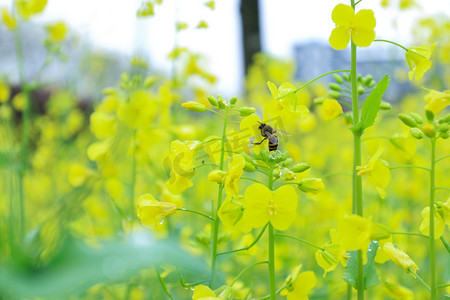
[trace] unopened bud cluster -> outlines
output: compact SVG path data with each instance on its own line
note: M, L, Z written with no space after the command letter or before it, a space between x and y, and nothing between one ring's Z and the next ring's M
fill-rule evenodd
M329 83L329 87L328 96L332 98L336 99L340 98L342 91L346 91L350 92L348 89L348 84L345 82L351 82L351 75L348 73L343 73L342 76L338 74L333 74L335 82ZM371 91L369 90L376 85L376 81L374 80L372 75L366 75L364 78L360 73L357 77L357 89L358 95L362 95ZM382 101L380 108L386 110L391 108L390 104L386 102Z
M410 133L413 137L417 139L421 139L425 137L431 138L440 137L444 139L449 139L450 119L450 114L440 119L436 120L435 121L435 117L431 111L426 111L426 116L427 124L422 116L418 114L413 112L409 114L399 113L398 117L404 124L411 128Z
M233 97L228 101L220 95L216 96L218 97L208 96L207 99L211 106L218 110L224 110L229 108L233 108L238 101L238 97ZM198 112L204 112L210 109L204 104L199 102L193 101L188 101L180 104L187 110ZM248 116L255 113L256 109L252 107L242 107L238 109L234 109L239 113L239 115L243 117Z

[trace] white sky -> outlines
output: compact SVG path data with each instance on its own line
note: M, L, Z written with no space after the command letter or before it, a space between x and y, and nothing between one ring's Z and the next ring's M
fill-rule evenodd
M141 0L49 0L47 7L43 14L36 18L32 22L49 22L64 19L80 36L83 43L93 43L100 47L130 55L137 53L143 54L150 58L150 65L170 72L170 63L166 58L168 52L173 48L175 41L175 19L189 24L190 29L180 32L178 40L179 45L207 55L208 69L220 78L216 90L227 97L238 93L242 87L242 79L243 69L242 64L239 9L239 0L216 0L216 9L212 11L202 4L208 0L164 0L162 5L156 7L154 17L139 21L135 16ZM287 58L292 57L294 44L314 40L327 41L330 33L334 26L331 17L332 10L336 4L349 1L323 0L260 0L262 39L263 50L274 55ZM446 12L447 18L450 13L450 0L416 0L423 8L399 12L398 9L383 9L379 6L380 0L362 0L357 9L370 8L374 10L377 21L376 32L377 38L390 39L407 45L411 40L411 25L419 17ZM199 20L205 20L211 28L204 30L194 30ZM11 5L11 0L0 0L0 7ZM394 3L400 0L390 0Z

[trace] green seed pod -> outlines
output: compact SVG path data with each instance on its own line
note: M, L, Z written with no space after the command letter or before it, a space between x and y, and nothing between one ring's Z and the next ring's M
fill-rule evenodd
M369 74L370 75L365 76L363 79L363 84L367 86L370 84L373 79L373 76Z
M423 119L419 114L412 112L411 111L410 116L415 120L417 124L423 124L424 120Z
M329 87L331 90L338 91L338 92L341 91L341 86L339 84L335 83L329 83Z
M230 100L230 104L232 105L236 104L236 103L238 99L236 96L232 97Z
M362 82L363 80L363 78L361 74L358 74L357 79L358 82Z
M410 133L414 138L418 139L422 139L424 137L424 133L418 128L412 128L410 129Z
M433 112L432 111L426 110L425 113L426 111L426 116L428 121L431 122L435 121L434 120L434 116L435 117Z
M398 116L401 121L406 125L410 127L417 127L417 124L413 117L409 116L411 115L405 115L407 114L400 113Z
M340 97L340 93L337 91L329 91L328 93L329 97L336 99Z
M343 76L343 79L349 82L351 81L351 78L350 73L343 73L342 78Z
M239 109L240 116L248 116L254 113L255 113L256 109L252 107L243 107Z
M335 80L338 84L342 84L343 82L343 78L338 74L333 74L333 76Z
M245 164L244 171L249 172L254 172L256 169L255 165L251 163L246 162Z
M212 96L208 96L207 98L209 102L212 106L216 107L218 106L218 102L216 98Z
M301 173L309 169L310 169L311 166L310 163L301 163L294 165L292 168L292 170L296 173Z
M382 110L390 110L392 107L390 103L383 101L381 101L379 108Z

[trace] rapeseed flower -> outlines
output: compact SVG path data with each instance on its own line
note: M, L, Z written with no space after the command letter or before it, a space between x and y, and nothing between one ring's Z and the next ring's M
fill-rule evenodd
M431 55L436 45L436 43L428 47L428 45L424 45L416 47L410 47L405 55L407 62L411 70L408 74L409 78L412 81L415 77L415 80L420 80L423 76L431 67L432 63L430 60Z
M10 87L5 83L1 81L0 82L0 103L4 103L8 101L10 97Z
M446 224L442 217L435 208L434 215L435 213L434 220L434 237L435 239L439 239L442 235L444 232ZM422 210L421 214L423 218L419 228L420 232L426 235L430 235L430 227L429 229L430 221L430 207L426 207Z
M18 14L22 19L27 20L31 17L42 12L45 8L47 4L47 0L15 0L15 4L17 9Z
M228 166L228 170L224 178L225 190L227 194L233 196L237 196L239 192L239 180L242 175L245 164L245 160L243 156L238 154L234 154L229 162Z
M171 193L175 194L179 194L193 185L190 179L194 174L193 163L194 155L196 151L197 143L193 142L183 142L176 140L171 142L171 148L168 160L170 164L170 177L165 186Z
M320 267L324 268L324 273L323 277L325 277L327 273L334 270L339 262L345 267L347 263L347 259L349 255L344 247L341 246L339 238L335 229L330 229L331 241L327 242L324 247L325 251L317 250L315 256L316 260Z
M390 280L388 280L384 283L383 288L384 292L390 297L397 300L413 300L414 296L413 292L409 289L394 282Z
M110 138L114 136L116 131L116 125L117 121L114 115L100 111L95 111L97 112L92 113L90 117L90 129L93 134L99 139Z
M443 92L441 92L434 90L430 90L428 94L425 96L425 100L427 103L426 107L425 105L425 110L433 112L435 116L439 114L445 108L450 105L450 90L447 90Z
M365 253L368 248L370 243L373 230L373 223L369 220L357 215L351 215L345 217L339 221L338 226L338 233L341 245L347 250L352 251L361 249Z
M59 21L52 24L46 26L47 34L48 34L46 40L52 42L59 42L63 41L66 37L68 31L68 27L67 26L64 22L60 21Z
M332 120L334 119L341 114L342 114L342 107L339 103L339 102L334 99L327 99L323 101L322 108L322 116L324 120Z
M389 242L385 244L384 243L383 249L393 262L398 265L402 267L406 272L411 274L414 278L415 276L411 271L411 270L415 272L419 269L418 267L412 259L403 251L399 249L393 243Z
M144 90L138 90L131 93L129 101L121 104L118 109L117 114L119 120L128 126L133 129L138 129L149 126L152 122L157 112L157 107L155 101L152 97L150 93Z
M385 189L388 186L391 179L391 174L390 169L386 161L379 159L384 150L384 146L380 146L374 155L370 159L368 164L364 166L358 166L355 168L359 171L357 174L358 176L367 175L369 182L375 189L381 198L384 199L386 195Z
M259 143L264 139L261 135L261 131L258 127L260 126L261 122L260 118L256 115L250 115L241 120L240 125L240 131L242 134L242 136L250 141L250 138L255 138L254 143ZM253 144L253 152L258 153L261 151L266 151L268 142L267 139L265 141L258 145ZM241 144L245 143L245 141L241 141Z
M226 227L236 229L240 231L245 233L249 232L252 228L248 223L244 217L244 207L242 203L237 200L233 199L231 196L227 195L227 197L219 209L218 215L222 222Z
M266 186L256 183L248 187L244 196L245 218L249 225L250 225L254 228L262 227L269 221L276 230L287 230L296 217L297 204L298 200L295 190L292 186L288 185L283 186L274 191L269 190Z
M287 300L308 300L308 294L310 290L316 286L317 281L314 272L308 271L300 273L302 265L299 265L293 269L292 273L288 276L284 283L285 288L280 292L280 295L287 296Z
M366 9L361 10L355 15L354 9L350 6L342 4L338 4L333 10L332 15L332 19L336 25L331 34L329 40L330 46L337 50L341 50L345 49L351 39L354 44L359 47L369 47L375 38L375 33L374 29L376 24L376 21L372 10Z
M145 194L139 197L137 207L137 215L143 225L150 228L154 228L161 224L166 216L176 213L177 209L176 205L172 203L168 202L159 202L150 194Z
M1 11L2 22L9 31L14 30L17 26L17 22L16 20L10 13L6 8L2 8Z
M222 295L216 296L215 292L205 285L198 285L194 287L192 300L225 300L225 299Z

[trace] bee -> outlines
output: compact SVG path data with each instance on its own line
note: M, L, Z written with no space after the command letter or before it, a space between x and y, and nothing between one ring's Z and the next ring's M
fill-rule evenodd
M283 133L288 135L290 135L280 130L275 129L265 123L259 121L260 125L258 128L261 132L261 136L264 138L260 142L254 143L252 144L257 145L259 145L263 143L267 138L268 140L268 145L269 151L273 151L277 150L278 146L278 136L274 133L278 132Z

